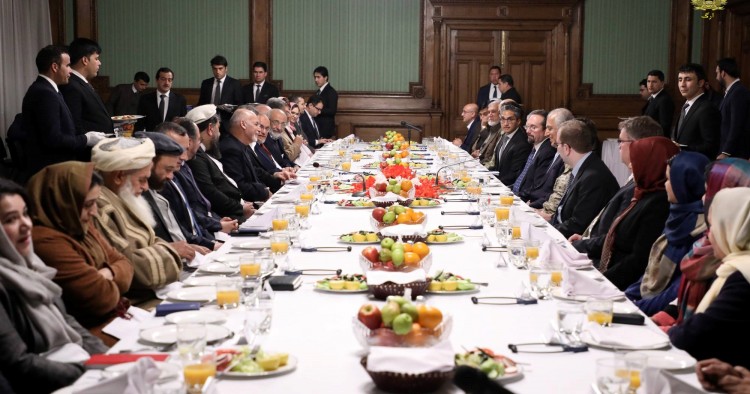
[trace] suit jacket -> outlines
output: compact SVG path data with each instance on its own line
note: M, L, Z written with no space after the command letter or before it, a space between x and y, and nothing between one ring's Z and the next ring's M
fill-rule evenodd
M598 156L591 154L583 162L567 193L563 197L561 203L560 218L563 223L557 223L557 214L552 217L554 227L567 238L574 234L581 234L590 223L618 190L619 186L615 178L607 167Z
M275 97L279 97L280 93L278 87L270 83L266 80L261 87L260 94L257 100L255 98L255 82L244 86L242 91L243 101L245 103L260 103L265 104L269 98Z
M168 229L168 226L163 216L159 207L156 202L154 196L150 193L156 193L152 188L151 190L143 192L142 195L149 205L153 214L156 223L153 227L154 232L156 236L164 240L169 243L178 241L172 237Z
M191 168L185 165L173 174L179 181L185 192L187 200L193 211L196 220L203 229L207 230L206 232L212 235L206 238L214 239L212 233L220 231L222 227L218 216L213 213L211 203L205 197L197 186L193 176Z
M142 94L141 92L133 92L132 83L130 84L121 84L114 87L111 92L106 106L109 113L114 116L123 115L133 115L137 114L139 100Z
M264 184L274 193L280 189L282 185L281 181L272 175L276 172L281 171L280 169L276 168L272 161L262 161L257 152L248 146L247 151L254 166L259 179ZM266 167L270 164L274 168ZM256 147L258 147L258 143L256 143Z
M168 201L171 210L180 227L180 228L188 243L201 245L213 250L214 244L213 235L198 223L194 227L189 213L192 211L195 218L195 211L193 207L185 203L177 188L178 177L174 179L166 182L164 188L159 193ZM183 187L186 198L188 193ZM198 221L196 216L196 222Z
M662 130L665 136L672 130L672 126L675 109L674 101L664 88L656 97L650 99L645 111L645 115L649 116L658 122L662 126Z
M60 86L60 90L69 108L79 134L84 134L89 131L98 131L106 133L112 133L114 128L111 116L101 98L96 92L90 84L74 74L71 74L68 84Z
M510 99L514 100L517 104L522 104L521 96L515 88L516 87L511 87L510 89L501 95L501 100Z
M528 170L519 187L519 197L524 201L528 201L531 191L534 190L544 183L548 169L556 152L556 148L553 148L549 139L545 139L538 148Z
M284 148L283 137L278 139L274 139L269 136L265 140L264 144L269 151L271 152L274 159L280 166L285 167L289 167L294 168L295 166L294 162L288 159L286 156ZM285 130L281 135L286 134Z
M195 181L203 195L211 202L212 208L217 214L223 217L229 217L242 221L243 217L243 207L240 202L242 195L239 189L230 182L222 171L203 149L199 148L194 158L186 163L192 171Z
M738 157L746 159L750 156L750 91L738 81L737 81L726 94L720 105L721 125L720 152L728 153L733 157Z
M315 122L317 123L320 134L322 138L333 138L337 136L335 120L335 116L337 112L338 94L336 90L328 83L319 95L323 101L324 107L320 114L315 118Z
M256 172L256 167L253 162L252 155L249 146L245 145L232 135L228 134L220 142L220 149L222 154L221 161L227 174L236 182L244 200L252 202L259 201L267 201L269 194L266 186L261 180Z
M506 186L511 187L523 169L529 154L533 146L528 143L528 139L524 129L520 126L515 132L511 139L507 142L501 156L498 158L500 151L500 144L495 148L495 166L489 170L499 171L499 180Z
M255 143L253 150L258 161L257 161L265 171L272 174L281 171L276 165L272 156L266 153L263 149L262 145L259 141Z
M303 134L308 143L308 146L313 150L322 146L322 144L316 144L316 140L321 139L321 136L318 135L313 124L314 120L313 121L305 110L299 115L300 123Z
M86 147L87 140L85 136L77 133L72 115L61 94L58 93L49 81L39 76L26 92L22 104L22 123L26 138L21 142L26 158L26 171L19 175L19 181L24 182L32 175L45 166L56 163L72 160L83 160L90 150Z
M226 104L239 105L243 104L242 87L240 81L227 75L222 84L221 91L220 104ZM202 81L200 91L199 99L197 105L212 104L211 99L214 87L215 78L209 78Z
M491 101L490 97L492 86L491 82L479 88L477 95L476 103L480 109L487 107L490 101ZM497 99L499 99L502 95L498 86L497 91Z
M478 134L477 138L470 149L471 153L475 151L480 149L487 138L489 134L489 126L483 127L480 126L481 128Z
M673 140L682 145L682 149L701 153L707 156L709 159L714 160L718 154L721 122L719 110L714 107L705 94L699 97L689 109L683 121L680 125L679 130L675 129L673 136Z
M565 167L564 163L560 157L555 158L553 153L550 165L544 173L542 182L531 189L528 192L524 199L530 202L529 206L536 209L541 209L544 203L548 200L554 189L555 182L559 176L563 173Z
M473 119L470 127L468 129L467 134L461 146L461 150L462 149L468 153L471 153L471 149L474 143L478 138L480 133L481 125L481 120L478 116Z
M158 97L162 94L157 91L153 91L142 95L139 101L138 108L138 114L146 116L140 119L136 125L136 130L143 130L152 131L161 123L165 121L170 121L176 117L180 117L185 116L187 112L186 105L186 99L181 95L173 91L169 91L168 104L166 115L163 120L158 110Z

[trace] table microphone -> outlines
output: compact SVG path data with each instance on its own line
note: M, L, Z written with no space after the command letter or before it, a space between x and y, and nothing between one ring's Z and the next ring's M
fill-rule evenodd
M488 377L485 373L478 369L464 365L456 367L453 381L456 386L467 393L472 394L512 394L512 392L506 389L496 382Z
M438 169L436 173L435 184L437 187L439 184L439 172L444 169L450 167L454 166L468 162L474 161L476 160L472 158L472 159L467 160L456 163L450 164L445 166Z
M314 168L323 168L335 170L344 173L346 173L361 177L362 179L362 186L363 188L361 192L356 192L352 193L351 197L362 197L366 196L366 184L364 175L362 174L349 171L345 171L337 168L326 166L321 165L317 162L313 162L312 164Z
M422 129L405 121L401 121L400 124L403 126L407 128L408 132L408 137L407 135L408 142L411 146L411 130L415 130L421 133Z

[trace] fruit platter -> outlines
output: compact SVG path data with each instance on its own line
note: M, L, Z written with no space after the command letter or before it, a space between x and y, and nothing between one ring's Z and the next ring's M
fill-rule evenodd
M451 232L447 232L438 228L427 233L426 243L431 244L447 244L458 243L463 242L463 237L456 233Z
M449 272L440 271L431 278L432 279L426 292L436 294L460 294L475 293L479 291L478 286L469 279Z
M456 354L455 359L456 366L469 366L478 369L487 375L491 379L499 381L507 381L519 379L523 376L523 374L520 366L510 358L496 354L492 350L485 348L478 348L464 353Z
M362 305L353 321L353 328L355 336L364 348L372 346L409 347L429 347L448 337L452 327L452 317L443 315L439 308L424 304L416 305L404 297L398 296L389 296L382 308L370 303Z
M435 208L440 207L443 203L438 199L421 197L417 197L408 207L418 209L431 208Z
M218 349L216 352L216 366L217 374L223 377L229 377L248 378L280 375L290 372L296 369L297 362L296 358L286 353L270 353L260 350L253 355L249 347L245 346L240 348Z
M360 199L353 200L347 199L343 199L337 202L336 206L340 208L355 209L373 208L375 205L373 202L365 198Z
M343 293L361 293L366 292L369 290L367 285L365 276L360 274L346 274L344 275L338 275L320 280L315 283L315 290L324 292Z
M355 244L374 244L379 243L383 239L379 234L372 231L361 230L355 232L339 235L338 241L342 243Z
M360 258L360 265L364 271L370 271L375 270L397 272L410 272L420 268L428 271L431 265L432 259L429 247L426 244L419 242L413 244L395 241L391 238L386 237L380 242L381 250L373 246L367 247L362 250Z
M424 225L426 221L426 215L422 212L417 211L411 208L408 208L398 204L394 204L386 208L380 207L373 209L371 216L371 223L374 229L379 231L386 227L399 224L416 225Z

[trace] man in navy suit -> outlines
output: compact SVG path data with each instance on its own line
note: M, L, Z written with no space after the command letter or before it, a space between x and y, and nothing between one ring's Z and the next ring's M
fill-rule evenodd
M315 94L308 99L305 110L300 114L299 121L306 140L311 150L322 147L324 144L333 141L329 139L322 138L317 123L314 118L319 117L324 108L323 99Z
M223 56L217 55L210 60L213 76L215 77L202 80L199 99L197 105L212 104L217 105L226 104L239 105L243 104L242 89L240 81L227 75L228 71L228 60Z
M703 87L706 82L706 73L701 65L689 63L680 67L678 77L678 86L681 94L686 101L682 109L673 133L672 138L682 149L702 153L710 159L716 158L719 152L720 128L721 122L719 110L709 101Z
M672 98L664 88L664 73L660 70L650 70L647 76L647 88L651 96L643 115L650 116L660 124L665 136L669 134L672 129L673 118L674 114L674 102Z
M453 143L468 153L472 153L471 149L474 143L478 138L481 127L481 121L478 115L478 109L477 105L473 103L469 103L464 106L461 115L464 122L467 128L467 133L465 138L463 141L458 137L454 139Z
M68 84L61 86L60 89L73 117L78 134L84 134L89 131L98 131L106 133L112 133L114 128L111 116L108 112L104 103L89 81L96 77L101 63L100 58L101 48L95 41L85 38L77 38L71 42L69 49L71 61L72 74Z
M489 69L489 83L481 87L480 88L477 94L476 103L479 109L482 109L487 107L490 101L497 99L500 99L501 93L498 86L501 73L500 66L494 65Z
M746 159L750 156L750 91L740 83L740 74L735 58L725 58L718 61L716 69L716 78L725 90L725 94L720 106L721 120L720 153L716 159L722 159L728 157L738 157Z
M171 90L174 77L174 73L170 68L162 67L156 73L156 83L157 87L156 91L143 95L139 101L138 110L138 115L144 115L144 118L140 119L136 125L136 130L154 130L157 125L165 121L171 121L176 117L184 116L187 112L185 97Z
M499 87L502 94L501 96L501 100L505 100L509 99L515 101L515 103L519 105L522 104L521 96L515 88L514 85L514 81L511 75L507 74L502 74L499 79Z
M323 107L319 114L315 120L321 138L330 139L337 137L335 120L335 116L337 112L338 94L336 90L329 84L329 78L328 69L322 65L314 69L314 81L318 89L316 93L323 101Z
M488 166L489 170L499 172L499 180L508 187L512 187L518 177L523 169L528 156L532 148L525 131L521 125L523 113L520 107L510 104L506 104L501 107L500 112L501 136L494 150L494 158L493 163Z
M563 172L564 168L564 163L557 151L558 139L558 126L566 121L574 119L572 112L566 108L556 108L548 113L546 119L545 136L549 138L552 147L555 152L553 156L550 164L544 175L542 182L526 192L527 196L523 198L528 201L528 206L540 210L553 192L555 181Z
M513 185L512 191L523 200L528 200L529 192L545 181L545 176L554 156L556 152L545 132L546 117L547 113L543 110L534 110L527 115L526 126L526 133L528 137L528 142L533 145L532 151L527 158L526 164Z
M278 88L266 80L268 73L268 67L266 63L258 61L253 64L253 83L246 85L243 89L243 99L244 103L255 103L266 104L269 98L279 97L280 93Z
M74 121L69 109L58 89L58 85L68 84L71 72L69 55L64 48L50 45L40 50L35 60L39 75L26 92L22 105L22 126L23 134L17 137L24 151L25 162L19 163L23 168L17 178L22 184L32 175L45 166L69 160L80 160L89 154L91 147L104 138L104 133L91 131L84 134L77 134Z

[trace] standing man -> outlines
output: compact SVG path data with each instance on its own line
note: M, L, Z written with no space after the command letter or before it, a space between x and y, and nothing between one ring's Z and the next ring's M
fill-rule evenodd
M106 133L112 133L114 128L111 116L108 112L104 103L89 81L97 76L101 63L100 58L101 48L95 41L85 38L76 38L70 45L69 50L71 61L72 74L68 84L64 85L60 89L71 112L78 134L84 134L89 131L98 131Z
M202 81L201 86L199 99L197 105L212 104L217 105L226 104L239 105L243 104L242 97L242 88L239 80L233 78L227 75L228 71L228 61L224 56L216 55L210 62L212 68L213 78L209 78Z
M323 66L319 66L314 71L314 80L317 87L319 88L316 93L322 100L323 104L323 108L315 120L321 137L325 139L331 139L337 136L336 130L335 117L337 111L338 95L337 91L329 84L329 76L327 68Z
M181 95L175 92L171 92L174 76L173 71L166 67L161 67L156 73L156 81L157 87L156 91L143 95L139 101L138 110L138 115L144 115L145 117L139 120L136 126L136 130L146 130L153 131L159 123L170 121L176 117L185 115L187 111L186 108L186 99Z
M702 153L710 159L716 158L719 152L720 128L721 122L719 110L708 100L703 87L706 82L706 74L702 65L689 63L680 67L678 77L678 86L681 94L686 101L681 110L672 138L682 149Z
M533 147L520 174L513 185L513 192L525 201L529 201L529 193L544 182L547 171L556 152L545 130L547 113L543 110L534 110L527 115L526 126L526 134L529 142Z
M662 127L665 136L672 130L672 125L674 113L674 102L670 95L664 89L664 73L660 70L650 70L647 76L647 87L650 94L650 98L644 114L656 120Z
M494 64L489 71L489 83L481 87L478 92L477 95L476 103L479 109L487 107L492 100L500 99L501 93L498 86L501 73L500 67Z
M501 96L501 100L509 99L515 101L518 106L522 104L521 96L517 91L514 86L514 82L512 76L508 74L504 74L500 76L498 85L502 94Z
M463 141L458 137L454 139L453 143L468 153L471 153L471 149L474 143L478 138L481 127L481 121L478 115L478 106L472 102L464 106L461 114L463 122L466 124L467 130L467 135Z
M650 96L651 98L647 85L647 81L646 79L642 79L639 84L639 92L640 96L646 103L643 107L641 113L641 115L645 115L645 113L648 107Z
M716 159L722 159L728 157L738 157L746 159L750 156L750 91L740 83L739 69L734 58L725 58L718 61L716 69L716 77L721 87L726 91L720 106L721 122L720 153Z
M143 92L148 86L150 79L147 73L143 71L139 71L134 76L133 84L121 84L114 87L107 103L107 109L109 113L115 116L122 115L134 115L137 113L138 103Z
M533 145L529 143L526 133L521 126L523 112L520 107L510 104L506 104L501 107L501 115L500 120L502 135L495 148L494 153L494 166L487 167L491 170L499 172L499 180L508 187L512 187L518 177L523 169Z
M274 85L266 81L268 73L267 71L268 67L266 63L258 61L253 64L253 83L246 85L243 89L243 103L256 103L265 104L269 98L280 96L279 89Z

